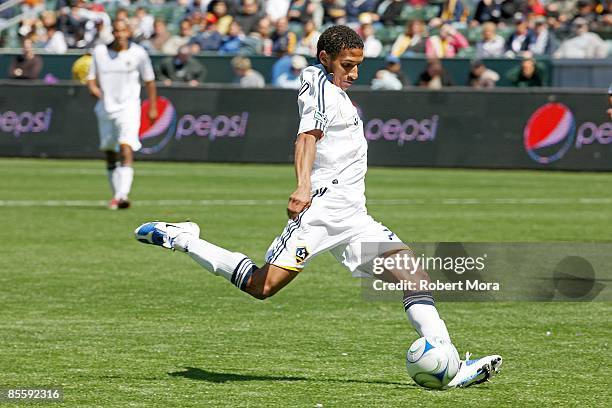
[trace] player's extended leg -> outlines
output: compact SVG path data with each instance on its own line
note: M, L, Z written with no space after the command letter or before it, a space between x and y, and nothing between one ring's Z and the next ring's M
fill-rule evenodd
M448 331L444 322L440 317L435 306L432 293L428 291L416 291L405 290L403 300L406 312L411 323L421 337L439 337L452 344ZM502 359L500 355L491 355L479 359L471 360L468 352L465 360L461 361L459 371L447 386L448 388L465 387L486 381L500 370ZM403 268L401 262L384 262L385 265L396 265L385 269L379 278L389 282L414 282L415 287L419 287L421 281L430 282L429 274L419 266L412 270ZM394 260L411 258L415 255L407 249L385 253L382 257Z
M118 186L115 195L118 200L118 208L129 208L130 204L128 197L132 185L134 174L133 166L134 156L133 151L131 146L127 144L120 144L120 166L116 168L115 172L118 174Z
M438 337L451 342L447 328L444 322L440 317L435 306L433 295L430 291L404 290L403 301L404 307L410 321L417 332L423 337ZM395 283L401 281L414 282L415 287L419 287L419 282L424 281L430 282L429 274L423 268L418 267L413 271L400 267L401 263L391 262L386 262L385 265L393 265L395 266L387 269L379 276L382 280ZM391 251L383 254L382 258L398 259L413 258L413 253L409 250L406 249L402 250Z
M285 286L297 276L298 272L285 269L274 265L266 264L260 268L255 265L252 260L242 253L232 252L199 238L199 227L194 223L177 223L151 222L142 225L135 230L136 239L143 243L152 244L187 253L199 264L207 270L214 274L225 278L241 290L258 299L264 299L273 295Z

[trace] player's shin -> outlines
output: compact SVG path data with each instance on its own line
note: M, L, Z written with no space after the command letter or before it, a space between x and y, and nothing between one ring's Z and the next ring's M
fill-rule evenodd
M118 177L118 186L115 194L116 198L120 199L127 200L129 193L130 193L134 175L134 169L130 166L122 165L115 169L115 173L117 173Z
M194 238L189 242L185 244L185 249L193 259L206 269L216 275L223 277L240 289L244 291L253 272L258 267L248 257L243 254L229 251L201 239Z
M116 195L119 188L119 176L117 172L116 171L117 167L117 163L113 162L114 163L107 163L107 174L109 183L112 193L113 198L117 198Z
M413 292L404 296L404 305L409 321L421 337L437 337L445 340L451 342L447 328L444 322L439 315L430 292Z

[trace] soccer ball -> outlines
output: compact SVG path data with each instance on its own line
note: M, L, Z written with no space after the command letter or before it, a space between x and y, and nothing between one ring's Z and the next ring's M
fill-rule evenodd
M439 389L448 384L458 372L460 361L458 354L454 346L450 343L442 339L421 337L413 343L407 352L406 358L407 364L407 371L416 383L426 388Z

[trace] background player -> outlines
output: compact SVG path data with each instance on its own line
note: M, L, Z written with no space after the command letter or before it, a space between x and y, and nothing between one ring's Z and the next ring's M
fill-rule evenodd
M358 67L364 59L362 39L351 29L344 26L335 26L326 30L319 39L317 55L321 64L307 68L302 72L298 101L300 120L295 150L295 167L297 187L290 197L287 209L289 220L282 234L274 240L266 255L266 263L260 269L243 253L231 252L199 238L200 229L195 223L180 223L150 222L137 227L135 234L139 241L189 253L192 258L206 269L228 280L240 289L259 299L263 299L273 295L294 279L309 261L322 252L330 251L350 272L372 274L370 262L376 257L412 256L410 251L395 234L368 215L365 203L365 176L367 169L367 146L358 112L345 92L358 77ZM452 345L445 323L438 314L431 291L406 291L402 301L411 324L421 336L435 337ZM482 382L499 369L502 357L495 355L475 360L465 361L449 386L466 386ZM385 278L392 281L409 280L418 281L430 279L425 270L405 271L398 267L387 269ZM365 249L369 243L377 243L382 252L369 253Z
M140 80L144 82L150 102L149 117L153 120L157 117L155 77L151 62L145 49L130 41L131 34L127 20L116 20L113 24L114 41L108 46L102 44L95 47L92 54L92 61L87 82L90 93L98 99L95 109L99 127L100 147L106 154L108 177L113 196L109 204L109 209L128 208L130 204L128 197L134 176L133 163L133 152L142 148L139 139L140 117ZM120 166L117 166L117 156L119 152Z

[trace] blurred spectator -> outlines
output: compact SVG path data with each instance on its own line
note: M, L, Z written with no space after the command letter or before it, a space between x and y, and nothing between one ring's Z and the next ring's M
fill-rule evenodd
M558 41L554 33L550 30L546 19L540 16L535 22L535 28L534 32L535 40L531 45L530 50L534 55L541 56L551 56L558 46Z
M345 0L322 0L322 5L324 13L323 23L340 24L344 24L346 21Z
M70 7L69 12L60 15L58 19L58 29L64 33L68 47L73 48L77 47L77 44L82 43L85 35L85 30L86 18L84 18L80 12L80 8L78 4L73 5L75 6Z
M57 30L62 32L66 43L69 48L91 48L98 44L107 44L113 41L111 26L111 20L109 15L103 11L102 7L95 7L87 8L87 4L81 0L77 0L72 3L71 7L66 6L59 11L57 19Z
M38 14L45 10L45 4L44 0L24 0L21 5L21 10L24 15L24 17L29 18L37 18Z
M425 26L422 20L413 20L405 25L404 32L398 36L393 45L391 51L391 55L398 57L405 56L413 56L416 54L425 54L425 42L426 44L425 35Z
M277 60L272 67L271 78L271 82L273 86L278 86L278 81L281 76L285 74L290 74L292 69L291 64L292 66L292 57L290 54L286 54L277 59Z
M113 41L110 16L100 8L89 8L86 2L78 0L79 8L73 8L80 19L84 21L83 26L84 29L82 38L77 41L73 46L77 48L90 48L98 44L107 44Z
M45 31L40 39L42 42L42 47L46 52L60 54L64 54L67 50L67 44L63 33L57 30L57 19L55 13L47 10L41 13L41 20Z
M188 44L192 46L192 52L197 53L201 51L216 51L220 48L223 41L223 36L217 31L215 23L208 23L204 22L204 30L200 32L191 39Z
M276 85L281 88L292 89L299 89L301 85L300 80L300 74L302 70L308 66L307 60L303 56L299 55L295 55L291 57L291 68L289 72L285 72L281 74L277 80Z
M173 57L166 57L157 67L156 74L156 78L164 83L164 85L168 86L174 83L186 83L192 86L196 86L203 82L206 74L206 71L203 65L192 57L191 50L191 46L184 45L179 48L177 55Z
M271 34L271 23L269 17L264 17L257 22L257 27L256 31L250 33L244 41L243 48L244 52L248 53L268 56L272 56L273 42L270 36Z
M290 0L266 0L266 7L265 11L267 15L274 24L281 18L286 17L289 9Z
M287 17L290 23L306 24L307 21L312 19L312 16L314 9L315 4L309 0L292 0L287 13Z
M525 14L529 16L544 16L546 13L545 9L541 2L538 0L527 0L527 4L525 8Z
M272 36L273 44L273 52L281 55L287 53L292 54L295 50L297 42L297 38L295 34L289 30L288 21L286 17L282 17L277 19L275 26L275 31Z
M230 25L228 34L223 38L223 41L219 49L219 54L237 54L241 49L244 38L244 34L239 24L234 20Z
M232 59L231 64L236 75L235 83L239 84L240 87L245 88L263 88L265 85L265 81L262 75L258 72L252 69L250 59L242 56L237 56Z
M499 23L501 16L501 7L502 1L498 0L480 0L476 8L474 15L473 20L481 24L487 22Z
M607 9L603 8L602 12L602 16L600 17L599 24L598 24L600 29L604 29L610 27L612 27L612 1L608 0L607 3Z
M365 13L369 14L374 12L377 4L377 0L346 0L346 19L347 23L351 24L355 24L359 22L359 17Z
M171 36L163 45L161 50L164 54L171 55L175 55L178 53L178 49L183 45L187 44L193 36L193 31L192 24L189 20L185 19L180 22L179 30L179 34Z
M385 67L377 72L371 83L371 88L377 90L399 90L408 87L410 83L408 79L402 71L401 66L401 62L398 57L390 55L385 59L386 63Z
M444 24L440 27L440 31L439 35L435 35L428 38L426 42L426 54L428 58L450 58L455 57L458 51L469 46L468 40L452 26L448 24Z
M376 11L378 15L381 22L385 25L398 25L404 5L403 0L382 0L379 4Z
M531 30L529 30L527 20L521 17L515 20L516 25L515 30L506 41L506 57L512 58L520 55L529 50L535 40L535 36Z
M574 16L571 21L572 25L578 19L584 19L590 28L598 19L598 15L595 9L595 5L593 0L578 0L576 4L577 13Z
M263 17L263 12L260 10L258 0L242 0L242 6L240 11L234 19L240 24L244 33L249 33L255 29L258 21Z
M233 18L228 12L228 3L223 0L213 0L208 7L212 10L207 14L206 21L208 23L215 23L219 32L223 35L228 34L229 28Z
M523 18L525 14L527 3L525 0L502 0L501 3L501 22L506 23L511 23L518 18Z
M153 26L153 33L149 39L141 43L149 52L162 52L163 47L170 38L170 34L167 30L166 24L164 20L157 18L159 19L155 19Z
M443 22L466 22L469 14L469 10L464 5L461 0L444 0L438 16Z
M206 13L209 9L209 7L212 1L210 0L179 0L178 2L180 6L184 6L184 3L189 3L186 8L186 16L191 16L198 13Z
M606 58L608 54L608 44L600 38L597 34L589 32L588 23L586 19L578 18L573 21L573 28L575 36L563 42L554 54L554 58L572 58L576 59L599 58Z
M136 9L135 14L130 20L130 25L132 28L132 37L133 41L140 43L142 41L151 38L154 32L154 17L148 13L147 9L141 6Z
M304 24L302 37L299 40L296 46L295 53L298 54L316 57L317 47L317 43L319 38L321 34L317 31L313 20L309 18Z
M119 8L116 12L115 16L115 20L119 20L122 19L128 21L129 21L129 13L127 9L125 8Z
M382 50L382 44L379 40L375 38L374 33L374 29L372 24L361 24L361 34L364 44L364 50L363 48L364 57L369 58L373 58L377 57L381 54Z
M539 87L544 86L543 70L541 69L533 58L524 58L521 63L520 66L512 69L507 73L507 77L514 87Z
M482 38L476 45L476 57L480 59L483 58L497 58L503 56L505 48L505 41L501 36L497 35L495 23L489 21L482 24Z
M454 84L451 78L447 73L442 66L441 62L437 59L428 59L426 69L420 75L418 81L418 85L421 87L425 87L431 89L440 89L449 86L453 86Z
M467 85L474 88L491 88L495 87L496 83L500 78L499 74L492 70L487 68L482 61L477 60L472 62Z
M28 80L38 79L43 66L43 61L41 57L34 54L33 47L33 41L28 37L23 40L23 47L22 54L15 57L12 62L9 69L9 77L12 79L30 79Z
M92 61L92 57L91 53L87 52L77 59L72 66L71 71L72 75L72 79L78 81L82 84L87 84L87 78L90 68Z

